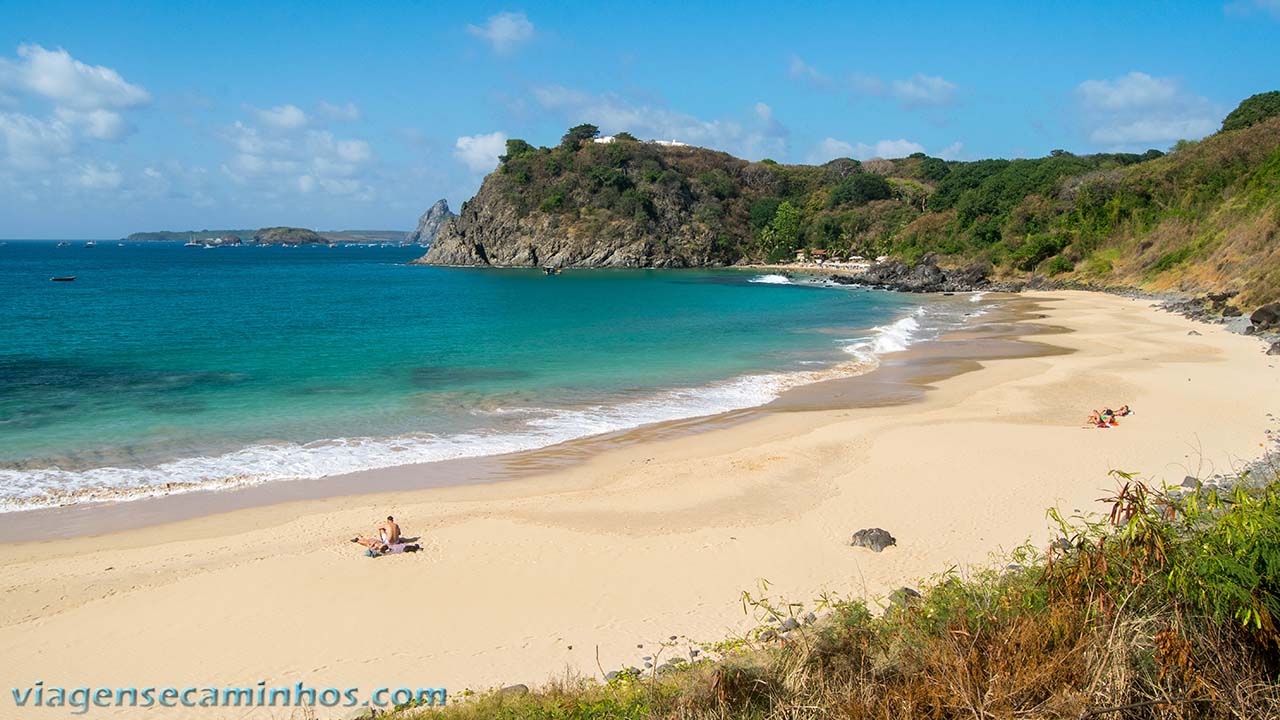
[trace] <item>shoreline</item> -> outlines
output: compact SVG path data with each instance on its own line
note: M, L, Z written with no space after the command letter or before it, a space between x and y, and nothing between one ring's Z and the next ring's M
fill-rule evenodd
M1261 454L1280 377L1256 341L1148 308L1144 302L1077 291L1027 294L1027 318L998 329L1013 334L1043 328L1011 343L1039 346L1030 357L1009 350L1010 335L960 342L972 355L916 363L915 383L882 381L896 403L824 409L832 396L853 397L858 378L805 386L767 414L720 428L611 446L563 466L553 463L509 482L307 500L62 542L0 545L6 603L0 610L0 674L15 688L38 677L50 684L250 685L258 681L320 685L486 687L596 671L631 664L670 634L712 642L752 626L737 598L767 578L772 596L807 602L825 590L870 598L933 573L983 564L991 554L1048 537L1045 509L1097 511L1096 499L1114 486L1106 471L1124 469L1173 482ZM346 539L390 513L425 544L423 553L370 560L355 553ZM1081 422L1095 403L1130 404L1138 414L1109 430L1082 429ZM851 532L883 526L899 543L879 554L847 547ZM163 651L182 638L200 638L199 658ZM383 592L399 599L388 612L366 612ZM113 647L118 658L104 661L100 647ZM891 357L880 369L892 374L899 359Z
M527 449L361 469L317 477L240 481L234 477L218 482L177 482L163 486L119 489L92 488L61 503L6 510L0 514L0 544L28 540L62 539L138 528L195 518L205 515L297 501L486 483L514 479L604 451L612 447L724 427L752 419L787 406L786 397L809 385L846 380L876 373L889 355L896 356L895 363L910 362L925 344L939 342L939 337L911 343L905 350L874 355L870 361L850 359L817 371L761 371L717 381L699 390L757 377L788 376L788 384L772 399L756 405L653 422L560 441ZM883 393L876 382L858 385L865 404ZM985 322L969 317L960 332L979 330ZM431 474L431 481L416 479L418 474ZM921 308L939 301L933 298L922 303ZM839 407L834 401L825 405L829 410Z

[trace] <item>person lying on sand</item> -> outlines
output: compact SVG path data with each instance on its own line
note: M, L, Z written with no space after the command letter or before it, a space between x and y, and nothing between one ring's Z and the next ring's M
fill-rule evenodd
M352 542L367 548L365 554L370 557L379 557L392 554L420 552L422 548L419 544L399 542L390 544L383 542L379 539L357 537L351 539Z
M1090 426L1095 426L1099 428L1106 428L1118 425L1118 423L1115 419L1115 414L1109 407L1101 412L1094 410L1085 423Z
M388 544L377 539L368 538L364 538L357 536L350 541L361 545L380 554L386 554L390 549Z

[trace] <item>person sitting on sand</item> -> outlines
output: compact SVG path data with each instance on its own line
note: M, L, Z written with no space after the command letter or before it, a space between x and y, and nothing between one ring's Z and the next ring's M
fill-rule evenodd
M389 545L399 543L401 538L401 532L400 528L392 516L388 515L384 524L378 527L378 531L383 543Z

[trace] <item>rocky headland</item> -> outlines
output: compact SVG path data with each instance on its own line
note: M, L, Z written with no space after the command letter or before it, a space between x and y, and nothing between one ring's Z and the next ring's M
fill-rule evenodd
M420 238L438 232L419 264L475 266L639 267L672 268L786 263L798 258L893 258L851 278L869 286L920 292L1037 287L1123 289L1185 297L1233 293L1220 310L1245 312L1280 299L1280 183L1275 159L1280 150L1280 118L1265 94L1245 100L1214 135L1168 152L1075 154L1059 149L1039 159L952 161L916 153L904 158L859 160L842 157L819 166L781 164L768 159L752 162L710 149L640 140L625 133L602 137L594 125L572 127L555 147L538 147L511 138L498 166L451 220L439 204L422 216Z
M447 200L441 198L429 208L420 216L416 229L406 237L406 242L430 246L434 241L443 225L456 216L449 208Z

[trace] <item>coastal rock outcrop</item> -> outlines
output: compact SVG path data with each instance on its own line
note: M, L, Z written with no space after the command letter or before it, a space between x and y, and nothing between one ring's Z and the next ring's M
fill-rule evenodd
M553 195L533 208L522 192L520 176L500 170L487 176L477 194L462 206L457 217L443 225L427 253L414 264L469 266L643 267L670 268L725 265L741 259L692 215L692 200L681 186L668 187L655 183L650 195L643 197L618 193L615 187L637 182L616 171L605 179L614 185L596 191L618 200L602 200L592 195ZM690 148L682 154L724 154ZM555 209L571 203L578 205L572 212ZM676 152L645 149L665 157ZM598 207L603 202L616 202L617 208Z
M861 529L852 535L851 545L855 547L863 547L868 548L878 553L883 551L887 547L896 545L896 539L886 530L879 528Z
M940 268L934 255L927 255L915 264L908 264L900 260L892 259L877 263L861 273L833 276L833 281L843 284L858 284L881 289L918 293L935 292L961 292L988 289L994 289L983 266L975 266L949 270ZM1017 289L1002 287L998 289Z
M420 217L416 229L406 237L407 242L430 246L434 242L442 226L457 215L450 210L446 199L440 199L429 208Z
M1280 329L1280 302L1273 302L1257 308L1250 316L1250 322L1256 331L1264 331Z

